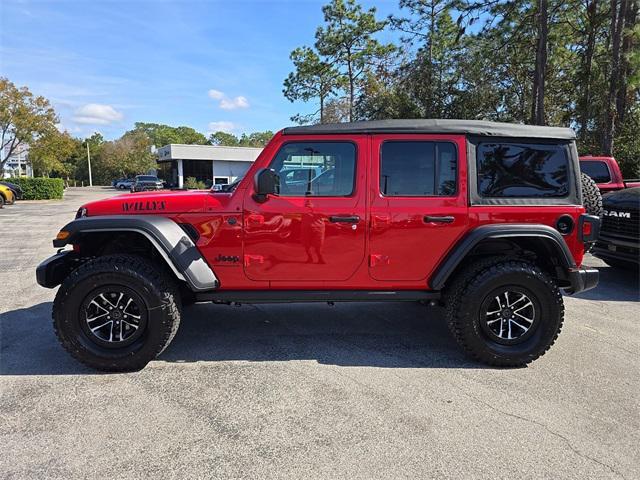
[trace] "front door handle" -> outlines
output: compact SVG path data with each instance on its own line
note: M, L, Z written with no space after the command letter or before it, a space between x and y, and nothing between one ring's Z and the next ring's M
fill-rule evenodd
M329 217L329 221L333 223L350 223L355 224L359 222L360 221L360 217L356 215L354 216L331 216Z
M451 216L433 216L425 215L423 219L424 223L453 223L455 219L455 217Z

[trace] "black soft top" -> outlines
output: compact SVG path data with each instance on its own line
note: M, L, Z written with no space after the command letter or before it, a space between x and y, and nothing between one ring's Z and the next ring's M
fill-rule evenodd
M322 124L307 126L288 127L281 132L285 135L342 134L404 133L455 134L466 134L483 136L572 140L576 138L574 131L569 128L526 125L474 120L434 119L398 119L396 120L386 120L364 121L345 123Z

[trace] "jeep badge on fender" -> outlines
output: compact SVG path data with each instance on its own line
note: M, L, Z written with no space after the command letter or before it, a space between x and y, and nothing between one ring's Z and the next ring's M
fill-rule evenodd
M83 214L62 228L53 243L60 251L37 267L38 284L51 288L60 285L53 307L55 330L65 348L80 362L103 371L139 370L163 351L177 332L182 306L189 302L238 303L283 302L421 302L427 305L444 305L455 340L474 359L492 366L525 366L545 353L554 342L564 322L563 294L574 294L597 286L598 270L581 266L586 247L597 241L600 224L599 216L585 214L580 171L572 129L460 120L389 120L291 127L277 133L242 178L223 191L162 191L118 196L81 206ZM606 219L618 222L633 220L630 210L607 207ZM138 178L140 189L156 189L161 182L153 179Z

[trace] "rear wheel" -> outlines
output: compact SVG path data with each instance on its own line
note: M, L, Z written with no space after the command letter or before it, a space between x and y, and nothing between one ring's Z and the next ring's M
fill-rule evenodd
M179 298L176 288L171 279L143 258L129 255L112 255L98 258L84 264L72 273L61 286L54 302L53 314L54 328L63 347L74 357L90 367L107 371L128 371L141 369L167 347L177 331L180 321Z
M554 342L560 331L563 322L564 308L561 294L556 284L535 265L525 261L490 259L473 264L458 275L445 296L447 304L447 318L449 327L460 346L474 358L489 365L513 367L526 365L544 354Z

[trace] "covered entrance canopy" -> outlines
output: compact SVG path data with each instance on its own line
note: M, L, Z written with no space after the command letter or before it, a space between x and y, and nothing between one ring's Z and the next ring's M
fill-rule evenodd
M171 186L183 189L186 178L192 177L199 181L203 182L207 185L222 185L230 183L244 175L261 152L262 148L240 147L229 147L202 145L169 144L158 149L158 175Z

